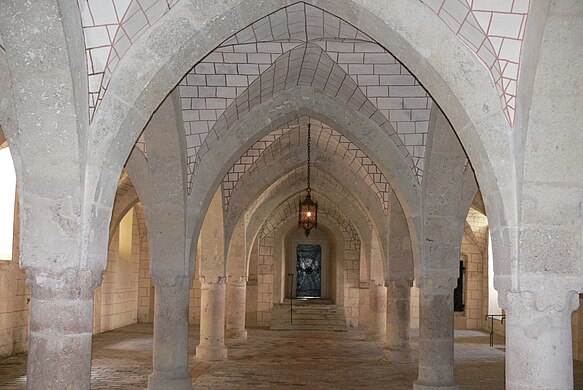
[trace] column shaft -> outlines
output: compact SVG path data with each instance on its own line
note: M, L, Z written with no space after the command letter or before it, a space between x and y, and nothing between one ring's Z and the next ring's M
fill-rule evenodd
M246 278L240 278L239 280L233 281L229 281L227 284L227 300L226 323L226 334L229 339L247 339L247 334L245 327L246 301Z
M387 304L386 298L387 290L383 283L378 284L375 280L371 280L369 284L369 309L367 321L366 338L367 341L384 341L386 326L386 314Z
M405 362L410 361L411 357L410 344L410 298L411 280L392 280L387 282L387 300L385 350L386 356L392 360L400 362Z
M153 350L153 371L148 380L148 389L152 390L159 389L192 389L192 378L188 371L188 315L190 276L176 278L176 284L169 286L155 286Z
M511 303L506 308L506 389L511 390L537 389L556 390L566 390L573 389L572 331L571 326L571 315L578 305L578 297L576 293L567 299L567 304L562 303L558 308L550 307L539 311L531 294L509 293Z
M93 298L75 300L59 298L55 299L41 299L35 298L34 289L31 301L27 374L27 385L29 389L62 389L69 388L73 389L90 388L91 376L91 363L93 308Z
M66 280L53 280L45 284L46 279L40 279L31 282L32 288L31 307L29 325L29 344L27 370L27 389L89 389L91 380L91 359L93 315L93 286L89 283L85 286L80 286L80 282L70 282Z
M200 332L200 342L196 349L196 358L205 361L212 361L225 360L227 357L227 349L224 344L225 304L225 294L226 290L224 277L219 277L217 281L206 281L204 277L201 277L201 309Z
M414 384L414 389L419 390L439 389L448 390L458 390L454 380L453 307L453 291L441 291L437 292L427 287L421 287L420 292L420 332L418 353L419 367L419 374L418 379Z

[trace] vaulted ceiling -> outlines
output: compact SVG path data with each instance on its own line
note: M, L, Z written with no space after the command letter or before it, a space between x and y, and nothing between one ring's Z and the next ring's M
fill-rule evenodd
M309 87L324 93L374 122L393 142L418 184L422 183L426 161L430 114L436 103L406 66L364 32L329 12L300 1L259 19L223 42L192 68L177 85L185 137L185 157L189 194L200 163L224 133L256 107L281 92L297 87ZM470 50L478 56L489 71L500 96L502 108L511 126L514 120L520 54L529 4L529 0L422 0ZM342 131L321 120L305 115L278 127L257 141L239 157L222 180L223 202L226 212L238 187L256 172L275 162L301 154L305 147L308 122L312 127L312 143L314 152L342 161L373 193L386 216L392 187L378 165ZM78 0L81 11L88 70L90 119L95 115L119 61L135 41L176 4L178 0ZM140 138L135 146L148 158L144 139ZM297 163L281 174L305 172ZM341 174L330 172L332 179L342 183Z

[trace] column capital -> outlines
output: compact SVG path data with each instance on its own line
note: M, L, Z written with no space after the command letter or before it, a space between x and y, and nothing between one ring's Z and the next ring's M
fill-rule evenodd
M247 283L247 278L244 276L237 275L237 276L230 275L227 279L227 284L230 285L238 287L246 287Z
M419 277L418 282L418 286L426 292L437 295L445 295L452 294L454 289L457 285L457 276L451 275L446 273L436 274L431 275L427 275Z
M579 306L579 295L578 291L572 290L562 291L556 288L550 291L542 286L539 291L519 291L505 290L499 292L499 302L502 308L510 312L517 313L533 312L533 311L542 313L544 312L563 313L569 315Z
M204 275L199 276L199 280L202 286L209 285L225 285L227 280L228 279L224 276L214 276L208 277Z
M102 275L102 271L97 271L89 269L81 269L69 268L58 272L35 268L28 267L26 270L26 283L30 285L36 297L40 299L61 298L79 298L84 299L93 298L93 293L96 287L101 283Z
M177 274L176 272L168 271L166 272L156 272L151 275L151 282L154 287L179 287L190 286L193 277L189 274Z
M385 280L385 285L388 288L398 289L399 288L411 288L413 285L413 280L411 279L387 279L389 280Z
M379 280L374 279L370 279L369 282L369 286L373 286L384 287L385 285L385 283L383 279Z

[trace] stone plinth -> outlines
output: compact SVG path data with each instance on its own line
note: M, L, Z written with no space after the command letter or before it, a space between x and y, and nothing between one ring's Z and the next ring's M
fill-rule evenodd
M226 326L226 336L230 339L247 339L247 332L245 328L246 298L246 278L242 277L237 280L230 280L227 284L227 293Z
M384 341L385 337L386 323L386 298L387 290L382 281L379 283L372 279L369 284L369 308L367 321L366 338L367 341Z
M411 280L391 280L386 282L387 290L386 332L385 345L385 355L393 361L400 362L407 362L411 360L410 339L410 298Z
M546 297L540 300L546 300L552 302L546 305L542 302L537 302L536 296L530 292L507 292L502 299L506 314L506 388L510 390L533 389L567 390L573 388L572 332L571 325L571 315L578 305L578 295L574 290L566 294L554 292L556 299ZM551 294L552 286L546 289Z
M148 390L154 390L173 389L182 390L192 389L192 378L188 371L188 312L190 276L177 277L174 285L155 285L155 292L153 351L153 371L148 380Z
M416 390L440 389L445 390L458 390L454 380L454 340L453 317L453 288L456 278L453 277L445 280L431 281L425 281L426 286L421 286L419 299L420 309L419 347L418 351L419 361L419 376L413 387ZM432 284L438 286L433 288Z
M200 279L201 283L201 309L200 332L200 342L196 349L196 359L204 361L218 361L227 359L227 349L224 344L224 338L225 332L224 328L225 320L225 295L226 289L224 276L214 280L206 280L203 275Z
M29 343L27 373L27 385L29 389L89 389L91 380L91 361L93 314L93 292L98 278L93 279L91 272L73 271L58 275L51 275L42 271L27 271L28 282L31 286L31 307L29 325Z

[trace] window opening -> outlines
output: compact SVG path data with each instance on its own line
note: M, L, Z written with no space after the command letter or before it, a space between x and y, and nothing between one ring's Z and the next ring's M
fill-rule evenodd
M490 233L488 233L488 314L495 315L502 315L502 310L498 303L498 293L494 286L494 276L493 257L491 239Z
M15 207L16 179L15 171L11 154L9 148L7 147L0 150L0 239L0 260L12 260L13 244L14 211Z
M464 275L465 271L464 262L460 260L459 265L459 276L457 282L457 286L454 291L454 312L462 312L465 310L464 297Z

